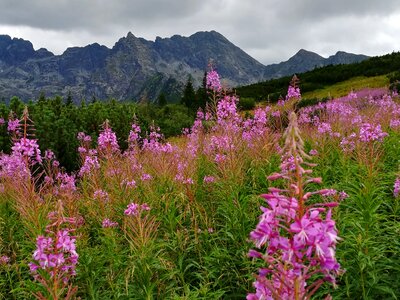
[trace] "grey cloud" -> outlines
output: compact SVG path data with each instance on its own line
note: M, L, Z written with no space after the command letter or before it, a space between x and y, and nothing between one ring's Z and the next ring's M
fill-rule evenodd
M37 0L33 1L21 0L0 0L0 25L31 27L30 34L36 29L42 30L40 39L36 37L29 38L28 34L24 38L36 41L34 47L50 47L43 36L46 31L52 32L53 44L84 46L89 43L97 42L111 46L129 31L136 35L153 40L156 36L167 37L177 33L187 36L197 31L215 30L227 37L231 41L263 63L272 63L286 60L302 48L327 56L341 50L372 55L399 50L400 46L399 26L390 26L384 21L392 16L400 15L400 7L397 0L378 1L374 0L252 0L245 1L233 0L206 0L202 1L190 0L120 0L116 1L104 0Z

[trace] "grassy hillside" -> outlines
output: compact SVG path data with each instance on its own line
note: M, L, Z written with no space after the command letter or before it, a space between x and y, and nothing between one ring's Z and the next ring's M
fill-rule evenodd
M359 63L332 66L332 65L312 70L301 74L297 74L300 79L300 88L303 95L308 93L326 89L326 88L341 82L345 82L353 78L363 77L366 78L375 78L365 84L360 82L360 86L374 85L376 80L380 81L376 85L383 84L383 77L387 75L391 83L400 79L400 52L394 52L383 56L374 57ZM287 86L292 76L288 76L279 79L275 79L241 87L237 87L236 91L239 96L243 98L252 98L258 101L268 100L272 102L276 101L281 96L285 97L287 90ZM350 83L350 90L352 87L352 83ZM376 77L381 77L380 79L376 79ZM358 81L358 79L353 80Z
M389 86L389 80L388 76L384 75L369 77L361 76L355 77L348 80L324 87L324 88L304 93L302 96L304 99L315 98L321 99L327 97L334 97L332 98L341 97L346 95L352 90L357 90L365 88L376 88Z

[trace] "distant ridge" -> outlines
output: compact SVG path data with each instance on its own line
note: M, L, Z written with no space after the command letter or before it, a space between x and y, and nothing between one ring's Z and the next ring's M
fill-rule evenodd
M214 61L221 76L231 86L248 84L310 70L316 67L332 64L344 64L361 61L369 57L362 55L357 55L339 51L328 58L324 58L315 53L302 49L286 62L265 66L253 58L216 31L198 32L188 37L176 35L169 38L157 38L153 41L148 41L129 32L126 37L120 38L111 49L96 43L81 47L68 48L60 55L55 55L43 48L35 51L31 42L6 35L0 35L0 97L7 99L15 95L25 100L36 98L42 91L48 96L58 95L65 96L71 93L75 101L94 98L100 99L114 98L120 100L139 99L143 98L154 99L162 92L166 94L170 101L176 101L189 75L193 78L195 85L200 85L209 61Z

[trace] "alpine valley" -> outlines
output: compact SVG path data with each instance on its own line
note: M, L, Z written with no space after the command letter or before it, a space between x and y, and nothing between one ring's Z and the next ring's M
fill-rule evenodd
M16 95L23 100L36 99L41 92L48 96L60 95L66 97L69 93L75 101L94 98L126 100L155 99L160 93L164 93L170 101L177 100L190 74L195 86L200 86L209 61L213 61L220 75L229 86L244 85L311 70L315 68L333 64L348 64L365 60L369 56L352 54L340 51L327 58L302 49L287 61L266 66L254 59L219 33L214 31L198 32L188 37L175 35L170 38L157 38L153 42L135 36L130 32L119 40L111 49L96 43L82 47L67 48L62 55L56 55L43 48L35 50L31 42L6 35L0 35L0 97L6 100Z

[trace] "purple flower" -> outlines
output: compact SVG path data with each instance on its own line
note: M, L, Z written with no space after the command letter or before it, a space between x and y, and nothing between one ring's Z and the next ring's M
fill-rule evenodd
M211 71L207 72L206 79L206 87L216 92L220 92L222 89L221 83L220 82L219 75L216 70L214 70L212 69Z
M8 125L7 130L10 132L14 132L18 131L18 129L20 125L20 120L18 119L14 119L16 120L9 119L8 121Z
M124 214L130 216L130 215L134 216L138 215L139 211L139 207L141 207L137 204L135 203L132 203L128 204L127 208L124 212Z
M102 223L102 227L105 228L110 228L117 227L118 225L118 223L116 222L111 221L111 220L107 218L103 220Z
M98 161L97 156L91 156L89 155L85 157L84 163L79 172L79 176L82 177L85 175L87 175L94 170L96 170L100 168L100 165Z
M288 100L292 98L300 99L301 97L301 95L299 87L295 87L291 85L289 85L287 94L286 96L286 100Z
M309 297L306 286L311 286L311 274L321 274L323 279L318 279L333 282L340 269L335 257L336 244L339 239L330 207L338 206L336 202L308 204L308 199L313 195L337 195L337 190L327 189L301 194L307 184L314 183L321 183L321 178L310 178L311 171L304 168L310 165L305 163L302 156L307 157L304 152L303 143L299 134L296 115L292 112L288 127L285 133L286 139L282 157L281 172L273 174L267 179L273 180L281 179L286 182L285 188L270 187L268 194L261 195L267 203L267 207L261 207L262 214L256 227L250 234L250 238L259 250L250 250L249 256L264 261L265 267L260 269L254 283L255 293L248 294L247 299L305 299Z
M38 162L38 163L42 162L41 153L39 146L37 143L37 140L25 138L23 138L20 140L15 142L13 146L12 147L12 152L13 154L17 154L28 158L34 163Z
M394 189L393 193L395 198L397 198L399 196L400 192L400 177L396 178L394 185Z
M0 265L5 265L9 263L10 259L11 258L5 255L4 255L0 257Z
M360 141L365 142L377 141L382 142L384 138L388 135L387 133L382 131L381 126L382 125L377 125L375 126L369 123L363 123L360 128L359 135L359 137Z
M106 151L110 150L112 152L118 152L119 150L119 146L117 142L117 138L115 133L111 130L111 128L106 127L100 134L98 138L98 147L100 151Z
M215 177L213 176L208 175L210 176L205 176L203 180L204 183L211 183L215 182Z
M149 211L150 209L150 208L147 203L145 203L141 205L135 203L131 203L129 204L128 204L127 208L124 212L125 215L130 216L137 216L143 211Z

